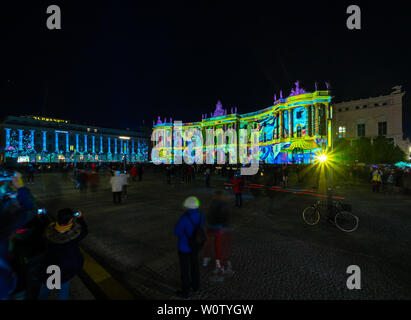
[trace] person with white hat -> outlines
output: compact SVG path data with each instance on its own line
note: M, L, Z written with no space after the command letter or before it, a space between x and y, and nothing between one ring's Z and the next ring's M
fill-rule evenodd
M177 295L182 298L187 299L189 298L190 288L195 292L199 290L200 286L199 255L198 249L194 248L191 242L193 235L200 230L203 232L202 230L204 223L204 215L199 210L200 203L197 197L191 196L184 200L183 206L186 210L177 223L174 229L174 233L178 240L178 249L182 286L181 290L177 291Z

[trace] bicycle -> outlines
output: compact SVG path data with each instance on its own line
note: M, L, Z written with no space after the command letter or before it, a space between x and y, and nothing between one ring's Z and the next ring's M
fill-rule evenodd
M359 219L357 216L350 212L348 206L338 201L333 201L332 208L335 213L334 218L329 218L329 221L335 225L340 230L348 233L357 230L359 223ZM316 225L320 221L321 215L321 207L326 207L327 209L327 204L319 200L314 203L313 205L308 207L303 210L302 217L305 223L309 225Z

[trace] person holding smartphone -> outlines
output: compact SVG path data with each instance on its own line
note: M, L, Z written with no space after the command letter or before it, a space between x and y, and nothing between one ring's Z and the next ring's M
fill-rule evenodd
M79 247L79 242L87 236L88 232L88 228L85 222L81 211L77 211L69 208L66 208L59 211L57 217L57 221L50 224L45 231L45 236L47 243L47 249L46 256L44 260L40 279L42 283L38 298L40 300L47 300L49 296L50 291L46 284L47 279L51 275L47 273L47 266L55 265L59 267L61 272L61 288L59 292L59 300L68 300L69 296L70 281L80 272L83 266L84 260Z
M8 195L7 192L8 182L2 181L0 188L0 300L7 300L16 287L17 281L16 271L12 269L9 249L10 245L10 239L18 230L22 228L31 220L36 216L34 199L29 189L25 187L21 173L15 172L11 179L11 185L17 192L14 196Z

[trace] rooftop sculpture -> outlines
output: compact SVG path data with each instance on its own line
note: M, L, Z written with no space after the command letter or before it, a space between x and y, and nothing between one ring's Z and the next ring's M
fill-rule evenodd
M289 97L298 95L302 94L307 93L304 89L299 87L299 81L296 81L295 84L296 86L295 91L292 87Z
M213 114L212 113L212 117L217 117L225 115L225 113L227 111L222 108L222 104L220 100L219 99L216 105L216 108Z

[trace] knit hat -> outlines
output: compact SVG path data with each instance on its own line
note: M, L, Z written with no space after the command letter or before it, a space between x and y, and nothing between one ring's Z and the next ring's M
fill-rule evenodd
M193 196L189 196L191 197L186 198L183 204L184 207L188 209L198 209L200 204L200 203L197 197Z
M74 216L74 212L73 210L69 208L65 208L58 211L57 217L57 221L59 225L65 225L69 223L70 221Z

